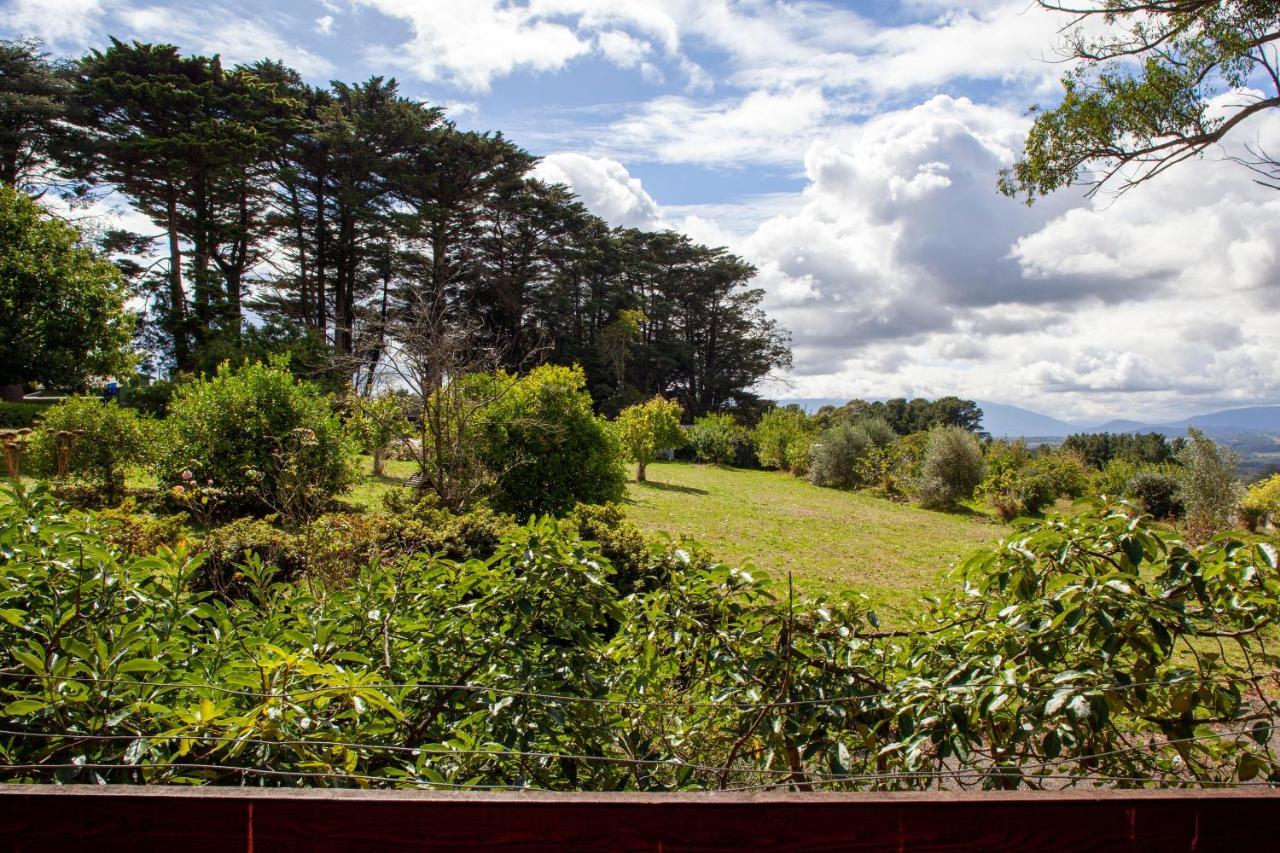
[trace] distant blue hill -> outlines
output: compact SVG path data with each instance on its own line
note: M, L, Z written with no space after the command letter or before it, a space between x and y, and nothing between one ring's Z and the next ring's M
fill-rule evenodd
M1043 438L1064 437L1072 433L1081 431L1078 427L1066 422L1022 407L985 401L976 401L983 412L982 428L994 437L1039 437Z
M1157 432L1172 436L1184 435L1188 427L1195 427L1216 438L1253 434L1280 436L1280 405L1258 406L1216 411L1171 422L1150 422L1128 419L1115 419L1099 424L1071 423L1018 406L987 401L975 401L984 412L983 429L995 437L1062 438L1074 433L1089 432L1137 433ZM827 405L839 407L848 401L837 398L798 398L778 401L780 405L797 404L810 414Z

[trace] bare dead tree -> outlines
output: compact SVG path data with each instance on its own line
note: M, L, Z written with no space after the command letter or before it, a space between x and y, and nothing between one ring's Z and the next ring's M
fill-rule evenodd
M419 470L418 490L434 493L448 510L461 511L489 490L505 471L495 471L478 451L476 440L485 410L509 393L517 378L498 371L502 354L485 340L481 323L451 304L445 295L413 288L404 294L404 304L389 318L387 338L394 342L381 357L384 367L422 403L415 453ZM485 374L484 381L468 381L477 374Z

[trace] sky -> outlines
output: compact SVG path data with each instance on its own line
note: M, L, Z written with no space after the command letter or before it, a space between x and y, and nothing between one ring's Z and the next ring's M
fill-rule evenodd
M442 105L464 129L498 130L542 158L539 176L571 185L589 208L615 225L683 231L701 242L728 247L756 265L767 311L793 334L794 368L761 389L775 398L957 396L1026 406L1070 421L1124 417L1154 421L1236 406L1280 403L1280 192L1259 186L1225 158L1245 142L1280 151L1280 115L1252 118L1226 148L1121 195L1063 191L1030 207L996 193L996 177L1021 151L1032 104L1053 105L1065 67L1056 48L1065 20L1025 0L871 0L850 3L717 0L0 0L0 36L39 36L51 53L72 56L116 38L171 42L190 52L220 53L226 63L280 58L315 83L394 75L405 94Z

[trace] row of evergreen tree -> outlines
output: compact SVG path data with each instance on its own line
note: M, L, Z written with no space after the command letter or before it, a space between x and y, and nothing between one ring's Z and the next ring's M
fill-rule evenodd
M658 392L677 399L691 415L752 402L751 385L790 362L789 336L761 310L763 291L751 287L754 267L723 249L702 246L677 233L615 228L588 212L566 187L538 181L531 173L538 159L497 133L462 131L438 108L402 95L395 80L375 77L358 84L309 85L295 70L270 60L225 69L217 56L186 56L175 46L116 41L75 61L51 62L33 42L0 42L0 179L35 193L54 187L83 196L115 192L156 225L155 234L105 233L102 244L121 261L147 305L147 345L176 371L207 370L212 360L235 354L249 327L263 320L322 342L361 387L371 386L395 341L388 338L396 313L415 300L441 300L474 320L510 368L538 362L582 363L597 403L607 410Z

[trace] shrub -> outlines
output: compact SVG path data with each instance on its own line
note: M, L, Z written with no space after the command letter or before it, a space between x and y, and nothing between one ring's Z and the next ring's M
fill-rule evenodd
M303 521L318 514L333 497L349 486L353 479L353 449L327 398L307 383L297 381L281 365L254 363L234 369L224 363L214 376L182 384L175 393L166 422L167 441L156 471L163 485L179 486L193 479L202 485L210 481L225 493L228 509L261 512L279 512L291 521Z
M621 447L608 422L594 414L582 368L547 365L537 368L516 381L483 412L476 449L497 479L492 500L495 509L523 518L543 514L562 515L578 503L604 503L622 498L626 481ZM476 383L510 381L508 376L477 378Z
M1041 467L1045 457L1035 457L1023 440L1012 442L997 440L988 445L985 457L985 477L979 490L1003 521L1007 522L1019 516L1038 514L1057 497L1059 492L1053 476Z
M1267 519L1280 520L1280 474L1275 474L1269 478L1258 482L1250 486L1245 496L1240 503L1241 520L1250 532L1256 531L1259 526L1266 523Z
M165 417L175 389L181 380L163 380L147 381L144 377L136 376L122 386L118 401L120 405L137 410L144 414L160 418Z
M47 408L46 404L23 402L14 402L0 401L0 429L21 429L33 426L33 422L42 417Z
M745 439L745 432L728 413L705 415L697 419L688 430L688 441L699 461L716 464L726 464L734 460L739 444Z
M1193 541L1203 541L1229 526L1240 499L1243 489L1237 477L1238 457L1230 450L1220 446L1197 429L1189 429L1187 445L1177 454L1182 467L1179 472L1179 497L1186 510L1188 536Z
M877 449L885 449L896 443L899 437L887 420L878 416L871 416L855 419L852 424L861 430Z
M1092 495L1112 502L1128 496L1128 485L1138 473L1147 469L1142 463L1126 458L1114 458L1107 462L1103 468L1092 477L1091 490Z
M1069 449L1059 448L1047 451L1041 448L1041 452L1034 457L1033 465L1037 472L1051 483L1055 497L1060 496L1074 499L1083 497L1089 490L1092 471L1082 455Z
M130 555L145 556L153 553L162 546L174 547L182 537L184 517L180 515L158 516L138 511L133 498L126 498L118 507L101 510L97 515L110 523L103 537Z
M770 409L763 415L753 431L757 461L762 468L788 471L794 471L796 457L803 455L806 459L814 430L809 416L797 406Z
M922 506L935 509L953 509L961 501L970 498L983 479L984 465L981 450L975 437L964 429L957 427L942 427L930 432L917 485L917 494Z
M861 427L848 423L840 423L822 432L813 445L810 461L809 478L815 485L846 489L855 488L863 484L862 461L875 450L875 444Z
M259 558L264 565L274 567L278 580L289 580L302 576L308 564L308 555L303 537L280 530L262 519L241 518L207 532L201 545L208 555L201 567L199 586L225 597L239 594L239 569L252 557Z
M682 410L678 403L666 400L659 396L644 403L627 407L620 412L615 422L615 429L623 450L627 457L637 463L637 482L645 482L646 466L655 459L660 450L677 448L684 444L685 437L680 425Z
M1146 467L1132 477L1126 486L1124 495L1138 501L1146 512L1155 518L1161 520L1176 518L1182 514L1183 506L1179 496L1179 483L1176 477L1156 467Z
M31 435L26 452L34 474L68 480L89 486L109 502L113 502L123 494L125 468L132 464L146 464L151 458L153 433L151 422L140 417L137 412L93 398L84 397L70 399L45 411L39 426Z
M794 441L788 444L786 450L786 458L787 470L798 476L805 477L809 474L812 451L816 437L814 433L810 432L799 437Z

